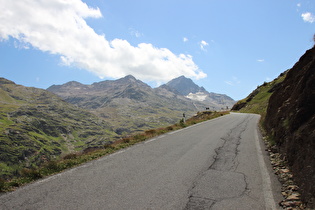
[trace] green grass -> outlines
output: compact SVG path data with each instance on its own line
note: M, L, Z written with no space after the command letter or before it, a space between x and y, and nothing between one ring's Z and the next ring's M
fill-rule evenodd
M256 92L252 98L250 94L247 98L246 98L237 102L237 104L243 103L247 103L246 104L241 110L238 110L243 113L254 113L259 114L262 116L262 120L265 117L268 105L269 99L272 94L272 88L273 88L278 84L282 82L285 78L286 74L280 75L280 76L271 82L267 83L266 82L263 84L257 87L258 88L252 92Z

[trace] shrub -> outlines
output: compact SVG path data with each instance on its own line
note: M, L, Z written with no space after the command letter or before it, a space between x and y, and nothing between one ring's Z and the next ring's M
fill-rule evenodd
M9 187L19 187L20 186L19 182L18 182L14 180L12 181L11 181L7 184L9 184Z
M130 138L124 138L122 139L123 143L130 143Z
M181 119L179 123L180 126L182 127L186 127L184 120L185 119Z
M5 180L1 178L0 179L0 192L3 192L5 189Z
M114 148L112 144L106 144L102 146L104 147L102 148L107 149L113 149Z
M75 153L71 153L66 155L62 158L65 160L69 159L73 159L77 158L77 154Z
M145 131L145 134L149 136L154 136L152 135L156 134L156 130L152 129Z
M47 170L55 172L56 170L57 172L59 168L58 165L57 161L52 160L48 162L46 162L48 163L44 166Z
M141 134L138 134L133 137L135 141L144 141L146 139L145 135Z
M32 179L30 180L35 180L43 177L38 169L30 168L32 169L27 168L23 168L21 171L21 175L25 177Z

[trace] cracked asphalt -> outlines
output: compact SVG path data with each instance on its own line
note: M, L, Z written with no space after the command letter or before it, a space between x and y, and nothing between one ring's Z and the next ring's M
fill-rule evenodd
M277 209L274 199L266 201L263 192L262 183L263 176L254 173L258 172L259 174L260 167L265 167L259 165L258 158L261 158L255 154L254 154L258 149L254 143L256 137L251 132L253 129L253 120L258 117L254 115L248 115L240 120L236 126L231 128L221 139L223 144L215 150L216 154L214 157L214 161L207 171L205 171L195 183L191 190L190 198L185 209Z
M277 204L281 199L281 187L276 178L273 174L257 129L259 115L247 114L231 114L225 116L160 136L92 162L47 178L21 188L13 192L0 196L0 209L183 209L187 210L196 209L279 209Z

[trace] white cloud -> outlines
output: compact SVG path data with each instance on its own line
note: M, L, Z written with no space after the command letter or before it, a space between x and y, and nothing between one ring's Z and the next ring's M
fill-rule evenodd
M302 5L301 3L297 3L296 7L297 5L296 11L299 12Z
M29 44L25 43L17 42L19 41L14 41L13 44L15 48L22 49L30 49L30 48Z
M225 81L226 84L233 86L234 85L233 82L229 81Z
M183 37L183 42L188 42L189 41L187 37Z
M129 30L131 35L136 37L139 38L143 36L143 34L137 30L133 28L130 28Z
M142 43L136 46L132 46L126 40L116 39L110 41L106 40L105 35L99 35L87 24L84 18L102 18L101 11L97 8L91 8L80 0L56 0L52 1L42 0L33 1L33 0L14 1L0 0L0 40L7 40L11 37L23 44L31 46L39 50L53 54L60 55L60 59L63 65L73 65L91 72L102 78L106 77L119 78L131 74L140 79L147 81L164 82L181 75L198 79L208 76L193 62L192 56L182 54L176 55L166 48L157 48L150 44Z
M315 15L311 14L313 13L307 12L305 14L304 12L301 16L305 22L307 22L311 23L315 22Z
M237 77L233 76L232 79L233 80L228 81L224 81L225 83L231 86L234 86L240 84L241 82Z
M202 40L200 43L200 47L202 51L203 50L206 51L205 47L209 45L206 41Z
M260 62L264 62L266 60L262 59L259 59L256 61Z

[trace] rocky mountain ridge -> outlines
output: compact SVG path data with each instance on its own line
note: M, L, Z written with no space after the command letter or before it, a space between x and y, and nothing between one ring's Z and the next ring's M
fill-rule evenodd
M71 82L61 85L54 85L48 88L47 90L56 94L68 102L82 108L87 109L106 120L110 120L116 130L120 134L126 134L132 132L141 131L175 123L181 119L184 112L189 116L194 115L197 111L201 111L208 107L215 109L221 109L235 102L231 98L228 104L224 103L213 103L209 101L203 101L193 100L181 94L173 86L166 84L156 88L152 88L148 85L130 75L125 77L117 80L108 80L87 85L76 82ZM182 79L187 80L187 78L181 77Z
M197 101L202 102L206 105L210 106L214 109L221 108L232 107L235 103L235 101L230 97L224 94L220 94L211 92L208 92L204 87L200 87L193 82L190 78L187 78L183 76L179 76L181 77L176 78L165 84L167 86L177 93L186 97L194 101Z

